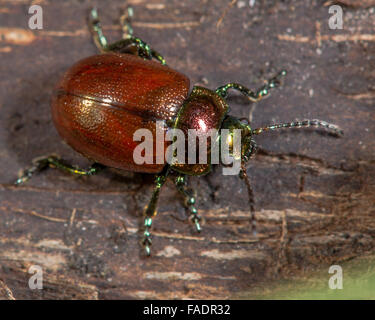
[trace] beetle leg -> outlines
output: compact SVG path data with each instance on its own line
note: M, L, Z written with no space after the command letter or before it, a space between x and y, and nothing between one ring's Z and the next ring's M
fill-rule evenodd
M153 217L157 215L157 204L161 187L163 186L165 182L169 172L169 166L166 166L162 173L156 176L155 182L156 184L153 193L149 202L147 206L144 211L144 231L143 235L142 244L144 246L147 257L151 254L150 245L151 247L152 242L150 230L152 225L152 221Z
M134 14L133 9L130 5L120 18L120 23L122 28L123 34L123 38L125 39L129 38L133 36L133 29L131 25L131 20Z
M163 66L164 64L165 66L166 62L163 56L158 52L153 49L151 49L151 51L152 57L159 61Z
M94 41L96 45L101 52L105 52L107 50L108 44L106 38L103 34L103 33L97 10L98 9L94 8L90 11L89 20L89 27L93 35Z
M132 41L134 45L136 45L139 51L139 55L147 59L150 59L154 58L164 65L166 64L166 62L163 56L159 53L150 47L149 45L139 38L135 37L130 37L132 38L128 39Z
M166 64L164 57L159 53L155 50L151 48L148 44L139 38L133 36L133 29L130 23L130 19L133 15L133 11L131 7L128 7L127 11L120 17L120 22L122 26L123 34L123 39L112 44L108 44L107 40L103 33L97 10L96 8L93 8L90 13L89 22L90 29L93 35L94 41L96 45L101 52L106 52L111 51L125 53L129 53L138 55L143 58L151 60L153 58L154 58L164 65Z
M166 64L164 57L159 53L153 49L144 41L137 37L132 36L128 38L121 40L109 45L106 50L109 51L134 54L146 59L150 60L154 58L164 65Z
M225 85L221 86L216 89L216 93L220 95L221 97L226 98L228 94L228 89L233 89L239 91L243 94L247 96L252 102L257 102L269 95L271 89L275 88L280 85L280 78L286 75L286 71L282 70L275 76L266 82L267 83L257 90L255 92L247 88L240 84L236 83L229 83Z
M135 45L138 49L138 54L146 59L150 59L154 58L162 64L166 64L164 57L159 53L153 49L148 46L144 41L139 38L133 36L133 29L131 25L131 20L133 16L133 9L129 6L122 16L120 18L120 23L122 27L123 35L123 40L130 40L131 44Z
M128 38L138 47L139 53L140 56L150 60L154 58L164 65L166 64L166 62L163 56L159 53L150 47L149 45L139 38L135 37Z
M186 175L180 175L175 179L175 184L179 192L184 196L185 200L185 205L189 210L189 217L191 220L195 225L197 231L200 232L201 228L200 224L201 218L197 211L195 207L196 199L192 190L186 188L187 179Z
M55 156L48 156L50 157L36 159L33 161L33 165L31 168L24 170L20 177L16 180L15 185L19 185L24 183L32 177L34 173L39 172L49 167L53 168L57 168L68 172L72 174L81 175L92 175L96 174L104 168L102 164L95 163L87 169L81 169L71 165L67 164L62 160Z

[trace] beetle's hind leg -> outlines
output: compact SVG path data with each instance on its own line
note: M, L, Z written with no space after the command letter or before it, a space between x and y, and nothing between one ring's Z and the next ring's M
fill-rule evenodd
M130 6L120 18L120 23L122 27L123 35L123 39L109 45L105 36L104 37L98 14L97 9L93 8L90 13L89 20L89 24L91 32L93 35L94 41L96 45L101 52L116 52L134 54L146 59L150 60L154 58L164 65L166 64L164 57L160 53L153 49L144 41L137 37L133 36L133 29L130 21L133 16L133 9Z
M141 39L133 35L133 29L131 25L131 19L133 16L133 11L132 7L128 7L120 18L120 22L123 33L123 39L114 43L109 45L106 49L107 51L111 51L123 53L127 53L137 55L145 59L149 59L150 60L154 58L164 65L166 62L164 58L160 53L153 49L145 42Z
M200 220L201 222L201 217L198 213L197 209L195 207L196 199L193 190L187 188L186 186L187 182L187 178L186 175L180 175L175 179L175 184L178 190L183 196L185 200L185 205L189 211L189 218L195 225L197 231L199 232L201 231Z
M167 178L169 171L169 166L166 166L164 170L160 174L156 176L155 183L156 184L150 200L144 211L144 231L143 235L142 244L145 249L146 255L150 256L151 252L150 248L152 244L151 234L150 230L152 226L153 217L155 217L157 213L157 204L161 187L163 186Z
M220 95L221 97L226 98L228 94L228 89L233 89L239 91L246 96L253 102L257 102L269 95L271 89L273 89L279 86L281 78L286 75L286 71L282 70L275 76L267 81L262 87L255 91L253 91L242 85L237 83L229 83L225 85L221 86L216 89L216 93Z
M57 156L51 155L51 156L40 158L35 159L33 162L33 166L28 169L24 170L18 179L16 180L15 185L19 185L24 183L30 179L35 173L42 171L50 167L59 169L73 174L82 176L87 175L92 175L96 174L104 168L102 164L95 163L90 167L86 169L82 169L68 164L64 161L58 158Z
M123 33L123 39L127 39L132 37L133 35L133 29L131 25L131 19L132 19L134 14L133 9L130 5L124 12L120 18L120 23Z

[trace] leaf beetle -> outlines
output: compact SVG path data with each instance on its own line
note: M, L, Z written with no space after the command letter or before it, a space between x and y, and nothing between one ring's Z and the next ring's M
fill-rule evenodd
M103 33L96 9L90 11L90 27L100 54L83 59L72 66L63 76L53 94L51 106L53 123L61 137L74 149L95 163L89 168L82 169L68 164L55 155L37 159L31 168L24 171L15 183L17 185L24 183L35 173L49 167L56 168L78 175L94 175L107 166L130 171L156 174L155 187L150 200L144 211L144 228L142 241L146 254L150 256L151 236L150 230L156 212L159 193L168 176L173 172L177 174L175 182L178 191L184 196L190 218L199 232L201 218L195 206L196 200L194 193L187 186L187 176L203 176L211 171L211 163L199 164L186 164L176 163L171 165L165 162L140 165L134 162L133 153L139 142L133 140L134 132L140 128L147 128L155 135L155 121L161 120L166 122L167 128L194 129L204 132L209 129L228 129L231 135L235 130L241 130L241 168L239 176L245 181L249 197L249 207L253 230L255 228L254 203L253 192L246 171L245 164L256 150L256 144L252 137L266 131L282 128L295 128L317 126L327 129L338 135L343 133L337 126L320 120L306 120L270 125L265 127L253 129L250 124L230 115L226 99L229 90L236 90L248 97L250 101L256 102L269 95L270 90L278 86L282 77L287 73L283 70L258 90L253 91L238 83L229 83L212 90L195 85L189 94L190 82L186 76L168 67L163 56L142 40L134 36L130 21L133 11L129 8L126 14L121 17L124 34L123 39L112 44L108 43Z

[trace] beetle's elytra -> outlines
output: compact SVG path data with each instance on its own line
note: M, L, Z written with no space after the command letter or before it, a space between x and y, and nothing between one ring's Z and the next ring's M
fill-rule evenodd
M240 177L245 180L249 196L249 205L252 223L255 224L253 192L246 171L245 164L256 150L256 145L252 137L268 130L283 128L319 126L329 130L336 134L343 134L337 126L318 120L306 120L272 125L252 130L249 123L228 114L229 110L226 98L229 89L237 90L248 97L250 101L256 102L267 96L270 90L278 86L286 71L281 71L257 91L253 91L237 83L229 83L212 90L194 85L190 93L190 81L186 76L168 67L162 55L140 39L133 36L129 22L130 14L121 20L126 33L123 39L109 46L102 32L96 9L90 12L90 24L95 42L101 53L84 59L76 63L65 73L53 94L51 107L53 122L61 137L74 149L95 163L89 168L81 169L67 164L56 156L51 156L36 160L31 168L25 170L17 181L16 185L26 182L36 172L49 167L57 168L79 175L92 175L98 173L103 167L112 167L132 171L156 174L156 185L150 200L144 211L144 230L142 243L148 256L150 255L151 237L150 230L156 211L159 193L168 175L176 174L175 183L178 190L184 197L186 206L189 211L189 217L200 232L200 218L196 209L194 192L186 186L187 176L208 174L211 169L211 163L166 163L138 164L134 162L133 153L139 142L133 140L133 135L136 130L142 128L149 129L155 136L155 123L160 120L166 123L166 129L179 129L185 133L192 128L203 135L210 129L228 129L231 137L227 142L230 146L235 131L241 131L241 143L240 158L241 164ZM211 149L207 148L207 158L209 158ZM217 139L210 144L219 143ZM154 152L153 157L159 156Z
M133 160L133 152L138 142L133 141L133 133L140 128L145 128L155 132L155 120L171 120L175 118L179 109L188 96L190 79L166 66L154 61L142 59L133 55L120 53L107 53L86 58L77 63L66 73L57 87L52 100L52 116L55 126L60 134L70 146L87 157L103 165L126 170L150 173L159 173L163 168L164 164L150 164L136 165Z

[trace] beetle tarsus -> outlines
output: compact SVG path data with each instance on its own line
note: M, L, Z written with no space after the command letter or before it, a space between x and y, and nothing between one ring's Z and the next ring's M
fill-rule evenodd
M93 35L94 41L97 47L101 52L105 52L107 50L108 44L107 40L103 33L102 29L97 10L96 8L92 8L90 12L89 19L89 28L91 32Z
M14 184L17 186L25 183L32 178L33 175L47 168L48 167L48 163L47 158L38 158L33 160L33 165L29 168L21 172L20 176L19 177L15 182Z
M145 245L145 252L148 257L151 256L151 250L149 245Z
M200 222L199 224L200 219L196 218L195 217L194 221L197 232L200 233L201 231L201 227Z
M181 193L184 198L185 202L185 206L189 211L189 218L194 224L196 228L197 232L201 232L201 224L200 226L201 217L198 213L198 212L195 206L196 200L193 190L189 189L186 188L187 180L187 179L186 175L179 175L175 180L175 184L179 192Z
M149 256L151 255L151 251L152 239L151 239L149 230L147 229L148 230L144 232L144 238L142 242L143 248L144 246L145 253L148 257ZM147 232L147 236L146 234Z
M170 169L167 165L160 174L156 176L155 182L156 184L152 195L150 201L146 207L144 211L144 230L142 243L146 251L146 253L150 251L150 246L152 243L150 230L152 226L153 221L153 217L157 216L157 204L161 187L163 186L166 180Z

